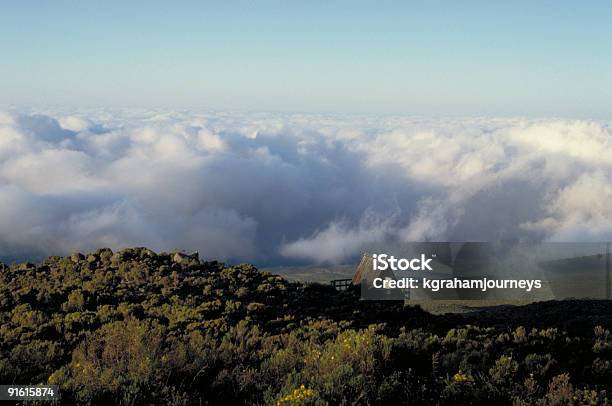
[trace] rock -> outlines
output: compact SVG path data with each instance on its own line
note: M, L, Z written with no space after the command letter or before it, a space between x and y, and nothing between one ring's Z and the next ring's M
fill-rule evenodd
M125 256L124 256L123 252L116 252L111 258L111 264L115 266L117 266L125 260Z
M70 258L71 260L76 263L85 259L85 257L83 254L79 253L75 253L70 256Z
M147 248L141 247L142 248L138 248L140 258L154 258L156 257L156 253L153 251Z
M136 248L127 249L122 252L128 253L130 257L136 258L140 260L143 259L152 258L156 257L156 253L151 250L145 247L134 247Z
M110 261L113 256L113 251L109 248L101 248L103 249L98 249L95 254L96 255L98 256L103 263L106 263L110 262Z
M44 273L49 273L51 272L51 268L50 267L46 265L43 265L38 267L37 272Z
M179 264L191 265L195 265L199 264L199 255L197 252L194 254L189 255L184 253L178 252L173 255L173 262Z
M176 252L173 257L173 261L180 264L186 261L187 257L185 254L180 253Z
M36 269L36 265L32 263L28 262L24 263L22 263L18 265L17 269L20 270L32 270Z

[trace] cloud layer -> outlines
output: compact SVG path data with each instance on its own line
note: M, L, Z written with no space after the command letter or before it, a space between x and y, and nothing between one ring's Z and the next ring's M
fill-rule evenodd
M340 262L358 253L364 244L382 241L536 239L572 241L610 240L612 234L612 132L606 122L551 120L493 119L435 119L208 113L152 111L16 112L0 112L0 257L37 256L90 250L103 246L118 248L143 244L157 250L199 250L204 257L268 264L294 260Z

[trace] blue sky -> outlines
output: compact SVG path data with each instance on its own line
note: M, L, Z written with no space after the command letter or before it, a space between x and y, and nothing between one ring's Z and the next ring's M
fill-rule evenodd
M0 104L20 106L119 107L149 107L353 113L449 115L514 115L612 118L612 2L582 2L408 1L404 2L314 1L230 1L224 2L170 1L22 1L0 2Z

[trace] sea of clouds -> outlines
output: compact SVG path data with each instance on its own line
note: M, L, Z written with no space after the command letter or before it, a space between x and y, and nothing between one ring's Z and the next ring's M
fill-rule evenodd
M146 246L158 251L179 249L195 251L208 258L276 265L298 261L340 263L357 255L364 244L389 240L414 241L432 240L479 241L506 239L565 241L612 241L612 130L607 122L549 119L545 120L472 118L467 119L279 114L239 114L133 110L59 111L8 111L0 112L0 258L38 257L106 247Z

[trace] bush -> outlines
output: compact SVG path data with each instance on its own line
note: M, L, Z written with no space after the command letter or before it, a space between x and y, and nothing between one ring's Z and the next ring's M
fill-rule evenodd
M229 266L216 262L203 262L194 256L155 253L142 247L113 253L109 250L66 258L52 257L40 265L0 267L0 382L34 383L47 382L60 385L63 404L157 404L180 405L221 404L472 404L609 404L612 387L612 306L603 302L586 302L580 314L581 302L538 304L548 321L533 317L533 306L463 315L434 316L400 303L360 302L358 290L337 291L327 286L294 284L248 265ZM568 311L574 311L576 323L568 325ZM597 317L584 318L597 310Z

